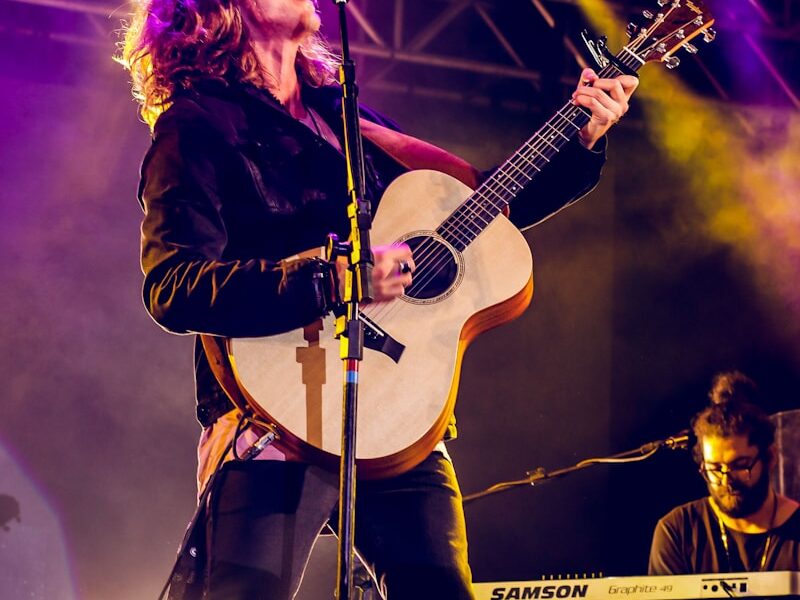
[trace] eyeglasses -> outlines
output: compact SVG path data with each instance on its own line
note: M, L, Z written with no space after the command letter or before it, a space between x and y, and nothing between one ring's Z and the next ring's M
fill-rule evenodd
M725 475L730 479L734 478L744 482L748 482L751 476L751 472L761 458L760 454L751 459L745 458L738 459L729 464L707 463L703 462L700 466L699 470L705 480L712 484L721 484Z

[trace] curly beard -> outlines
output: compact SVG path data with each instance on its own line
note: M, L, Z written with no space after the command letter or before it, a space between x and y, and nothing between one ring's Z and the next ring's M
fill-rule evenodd
M723 513L732 518L742 518L753 514L759 510L767 499L770 487L770 478L768 469L762 467L759 479L751 485L735 480L728 480L727 486L716 486L708 485L709 492L717 506Z

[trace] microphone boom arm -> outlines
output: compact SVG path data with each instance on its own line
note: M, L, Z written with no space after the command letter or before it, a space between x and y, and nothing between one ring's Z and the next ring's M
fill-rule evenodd
M569 467L548 471L541 467L526 472L526 477L522 479L502 482L493 485L481 491L463 497L463 504L491 495L525 485L533 486L543 482L561 477L595 464L620 464L643 461L651 457L662 448L674 450L687 449L689 444L689 433L687 429L667 438L646 443L634 449L603 457L585 459Z

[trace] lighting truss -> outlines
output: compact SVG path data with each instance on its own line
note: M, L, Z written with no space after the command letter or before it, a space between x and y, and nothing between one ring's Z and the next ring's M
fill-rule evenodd
M645 10L645 3L614 0L352 0L347 8L351 17L353 38L352 50L358 62L370 64L362 73L362 87L427 96L476 104L497 103L490 90L502 82L517 81L516 92L504 97L506 107L524 109L533 90L541 90L546 78L554 79L553 69L545 68L547 60L556 61L561 71L554 76L562 86L573 86L575 71L586 64L583 50L575 46L575 31L566 32L564 23L580 13L579 8L590 1L603 2L623 15ZM796 108L800 103L793 89L798 84L773 59L764 43L790 44L795 52L800 45L800 9L796 0L720 0L713 6L720 35L737 36L742 52L750 52ZM0 5L27 5L31 11L61 11L83 16L86 27L76 28L73 24L61 25L58 19L27 20L24 26L2 17L7 10L0 8L0 32L43 37L59 42L111 48L116 39L114 33L125 14L126 5L114 5L105 0L0 0ZM531 57L527 43L549 32L560 45L543 61L541 55ZM694 57L721 99L736 100L702 63L703 58ZM319 0L324 17L333 15L333 4ZM469 44L459 44L457 39L470 35ZM455 47L447 47L441 40L455 40ZM564 19L564 10L571 10L570 19ZM520 30L529 32L529 38L520 35ZM435 84L447 80L447 86ZM451 76L459 82L454 87Z

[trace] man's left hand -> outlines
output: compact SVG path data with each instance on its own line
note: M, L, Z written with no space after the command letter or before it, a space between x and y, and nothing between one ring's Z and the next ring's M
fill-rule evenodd
M591 149L594 145L627 111L629 106L628 102L637 87L639 82L638 78L631 75L621 75L615 78L601 78L592 70L587 68L583 70L580 81L572 96L572 102L576 105L588 109L591 113L591 119L578 134L580 141L587 149Z

